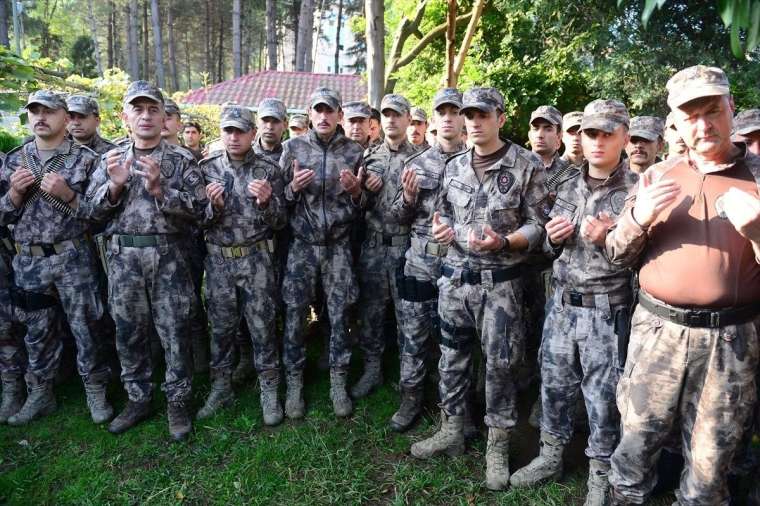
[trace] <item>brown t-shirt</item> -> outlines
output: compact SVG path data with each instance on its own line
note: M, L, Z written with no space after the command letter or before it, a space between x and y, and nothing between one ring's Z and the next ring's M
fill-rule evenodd
M656 298L675 306L724 308L741 306L760 300L760 265L756 260L750 241L740 235L727 218L720 218L716 209L716 200L733 186L758 197L758 185L742 155L734 164L718 172L703 175L686 157L678 159L660 178L675 180L681 185L681 192L676 201L662 212L649 228L639 279L641 288Z
M472 166L479 180L482 181L485 171L503 158L509 148L509 143L505 141L505 144L498 150L490 154L482 156L479 155L473 150Z

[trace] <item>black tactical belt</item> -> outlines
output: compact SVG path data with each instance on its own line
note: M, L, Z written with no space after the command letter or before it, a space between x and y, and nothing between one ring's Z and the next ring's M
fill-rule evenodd
M11 302L13 306L18 307L26 311L35 311L56 306L58 304L58 300L55 296L43 293L35 292L24 290L16 286L12 286L10 289Z
M519 278L521 275L521 266L517 265L512 267L501 269L490 270L492 282L497 283L511 280ZM482 274L481 276L481 271L463 269L461 275L460 281L465 284L481 284ZM452 278L454 275L455 269L449 266L442 266L442 274L447 277Z
M595 294L582 294L578 292L564 290L562 296L563 303L578 307L594 308L596 307L595 298ZM632 296L628 293L612 293L610 294L596 294L597 295L607 295L610 307L611 306L630 304L632 300Z
M251 245L247 246L221 246L206 242L207 252L212 255L219 255L225 258L240 258L248 256L254 251L256 250L264 252L274 252L274 244L272 239L263 239Z
M57 243L47 243L26 245L24 244L16 243L15 250L19 255L34 256L40 256L47 257L60 254L71 249L81 249L86 243L86 239L80 238L74 238L74 239L62 241Z
M174 242L176 238L172 235L164 234L160 234L156 235L115 235L111 237L118 242L119 246L124 247L142 248L149 247L155 247Z
M476 336L475 329L470 327L466 328L457 327L441 319L440 324L441 331L440 344L458 351L467 350L471 345ZM444 334L444 332L452 337L456 337L461 338L456 340L448 337Z
M437 299L438 293L437 287L433 282L420 280L416 278L402 275L397 280L397 284L400 298L412 302L424 302Z
M684 326L700 328L718 328L726 326L742 324L752 320L760 314L760 301L742 307L722 309L689 309L672 306L655 300L641 289L638 296L639 304L650 312L667 320Z

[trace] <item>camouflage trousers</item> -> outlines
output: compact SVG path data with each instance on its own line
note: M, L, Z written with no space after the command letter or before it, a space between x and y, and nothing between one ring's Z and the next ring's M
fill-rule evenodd
M439 363L441 408L449 415L463 415L467 396L471 386L472 347L475 340L479 340L485 364L485 391L486 411L484 422L488 427L511 429L516 425L518 416L516 407L517 395L514 377L515 368L522 359L525 332L522 307L523 301L522 285L519 279L493 284L462 284L447 277L442 277L438 280L439 294L439 314L441 330L441 357Z
M170 241L159 246L138 248L134 247L120 247L115 240L111 240L108 248L109 288L109 304L116 327L116 344L122 371L121 378L130 400L137 402L145 402L151 400L153 366L151 357L150 336L152 323L160 339L166 364L165 381L162 387L169 401L181 401L190 398L192 362L190 356L191 342L188 330L191 301L193 287L184 255L176 255L176 245Z
M189 330L192 336L203 336L204 342L208 334L208 325L201 295L203 282L204 270L204 261L206 254L205 243L202 236L199 232L194 231L187 238L180 242L182 250L186 253L186 261L190 271L193 289L191 300L189 326Z
M320 282L325 295L331 330L329 349L329 359L330 367L348 367L351 356L351 344L347 330L347 311L351 305L357 301L358 287L352 267L352 256L348 238L335 241L325 246L308 244L294 237L291 241L282 288L283 301L286 306L283 362L288 371L303 370L305 363L304 333L310 303L316 299L317 289Z
M612 469L609 481L618 494L625 496L633 504L644 504L655 486L657 457L673 425L679 419L685 465L676 495L680 505L728 505L727 475L747 419L751 414L756 398L755 376L758 363L758 333L760 329L760 317L749 323L718 328L691 328L664 320L639 305L634 313L627 362L617 390L618 405L621 416L621 440L611 459Z
M594 308L580 307L562 303L563 288L558 287L546 318L540 352L542 413L541 429L555 437L564 444L568 444L573 436L578 393L582 393L588 415L590 432L585 455L592 459L608 462L619 440L619 416L616 404L615 392L622 368L620 362L618 332L627 332L629 310L627 306L610 306L607 294L597 295Z
M234 362L234 347L241 320L245 319L252 340L256 370L260 373L272 370L279 370L280 364L278 345L275 333L276 290L273 254L254 248L249 255L239 258L226 258L217 254L209 254L205 260L206 275L205 296L212 328L210 369L213 376L232 374Z
M97 272L96 256L91 246L86 245L78 249L70 249L59 254L48 256L15 255L13 262L15 285L28 293L41 294L58 298L71 330L76 344L76 356L78 372L85 382L106 382L110 372L103 358L102 333L101 319L104 311ZM29 310L16 307L16 318L26 326L25 345L28 358L27 378L35 384L53 380L60 362L62 347L61 337L57 330L60 309L55 304L44 308Z
M384 332L386 311L390 302L394 306L397 328L400 321L398 288L396 283L398 266L408 246L387 246L368 241L363 244L359 258L357 271L359 283L359 294L358 315L360 321L359 330L359 346L365 356L373 356L378 357L383 354L386 343ZM401 341L401 333L399 329L399 341Z
M530 383L540 372L540 364L538 360L538 351L544 327L546 301L550 299L552 273L551 264L547 267L542 265L528 265L522 278L525 297L525 303L523 307L526 329L526 340L524 360L520 370L521 383Z
M15 332L12 326L14 315L11 299L10 288L12 280L11 269L11 257L0 253L0 299L0 374L19 377L23 375L26 369L26 357L24 344L22 336Z

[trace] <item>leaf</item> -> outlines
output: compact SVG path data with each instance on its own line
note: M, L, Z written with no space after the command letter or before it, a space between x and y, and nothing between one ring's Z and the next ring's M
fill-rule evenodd
M760 0L753 3L751 19L747 35L747 51L752 51L757 47L760 42Z
M740 29L738 24L733 23L731 27L731 36L730 34L731 48L732 52L736 58L742 59L744 58L744 54L739 36Z

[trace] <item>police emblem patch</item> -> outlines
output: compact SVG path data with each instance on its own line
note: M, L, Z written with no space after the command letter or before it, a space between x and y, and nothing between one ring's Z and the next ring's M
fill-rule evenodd
M174 174L175 168L174 164L169 160L162 160L161 165L161 174L166 178L170 178Z
M199 174L195 171L191 171L186 174L184 178L186 183L191 186L195 186L200 182L201 178ZM163 164L162 167L163 169Z
M499 191L503 194L507 193L513 185L515 181L515 177L511 173L507 172L502 172L504 173L499 174L497 178L497 183Z
M620 214L625 206L625 200L627 195L626 191L619 190L611 193L609 198L612 211L616 214Z
M253 172L253 178L256 179L266 179L267 177L267 170L261 167L257 167Z

